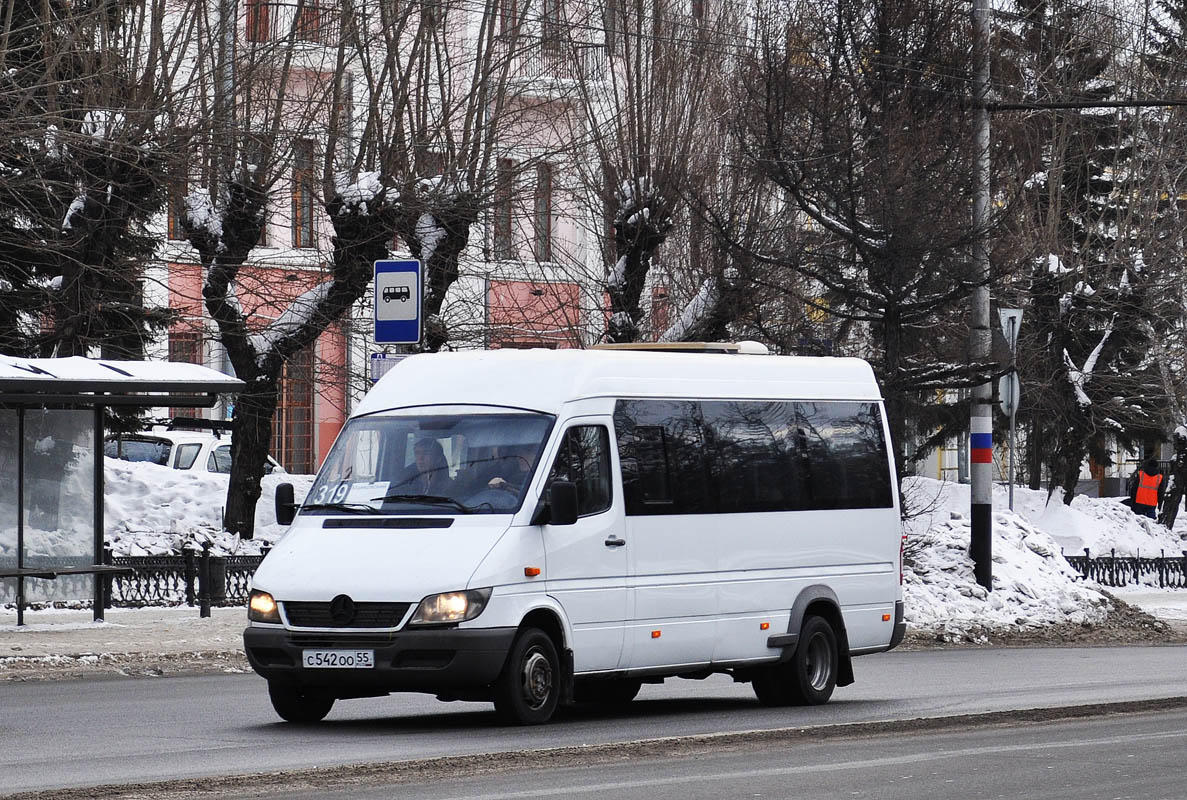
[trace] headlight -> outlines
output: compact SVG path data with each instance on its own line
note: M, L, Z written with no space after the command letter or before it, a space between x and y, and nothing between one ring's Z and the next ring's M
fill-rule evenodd
M485 607L492 592L491 588L442 593L428 596L422 600L412 618L410 624L434 624L457 623L473 619L479 615Z
M250 595L248 610L249 621L281 624L278 606L272 595L266 592L253 590Z

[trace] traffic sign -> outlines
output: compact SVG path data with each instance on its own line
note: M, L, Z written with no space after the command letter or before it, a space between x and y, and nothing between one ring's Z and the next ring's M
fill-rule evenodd
M417 260L375 261L374 304L375 343L394 344L414 344L420 341L422 333L421 309L422 297L421 263Z
M1023 312L1021 309L1013 309L999 308L999 317L1003 335L1012 354L1016 352L1017 346L1018 332L1022 320Z
M1017 412L1020 400L1020 380L1017 372L1011 372L1000 377L998 387L1001 409L1005 415L1012 416Z

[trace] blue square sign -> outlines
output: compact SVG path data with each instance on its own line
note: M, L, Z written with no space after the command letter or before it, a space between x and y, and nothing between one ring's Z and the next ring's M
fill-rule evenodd
M421 264L416 260L398 261L375 261L374 302L375 342L389 344L414 344L420 342L422 334L421 310L422 298Z

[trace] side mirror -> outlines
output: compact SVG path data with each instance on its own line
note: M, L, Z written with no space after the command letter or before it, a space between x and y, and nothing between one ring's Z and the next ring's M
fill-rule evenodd
M572 525L578 520L578 507L577 486L571 481L554 481L551 485L549 497L550 501L550 510L549 525Z
M295 518L298 508L294 498L294 486L290 483L282 483L277 486L275 492L275 513L278 523L282 525L290 525Z

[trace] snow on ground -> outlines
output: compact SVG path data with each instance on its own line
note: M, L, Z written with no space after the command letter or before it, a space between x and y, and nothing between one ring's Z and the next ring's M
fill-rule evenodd
M195 470L179 470L144 462L130 462L108 459L105 463L105 537L116 555L160 555L181 553L183 546L211 541L214 555L258 553L262 543L276 541L285 529L276 522L274 507L275 488L282 483L293 483L297 502L301 502L312 484L314 476L295 474L266 475L262 480L262 491L256 510L255 538L247 542L220 529L228 488L229 475Z
M974 579L968 549L971 536L969 486L913 477L904 482L904 503L910 515L905 525L908 566L903 577L907 620L912 630L932 632L949 639L976 637L984 629L1021 630L1054 624L1092 624L1102 621L1113 606L1094 583L1085 582L1061 555L1061 547L1078 556L1086 546L1097 556L1116 548L1118 555L1157 555L1160 549L1177 556L1184 546L1179 534L1135 515L1115 498L1077 497L1069 508L1055 496L1049 504L1045 492L1015 488L1015 511L1009 511L1007 487L994 488L993 565L993 592L986 592Z

